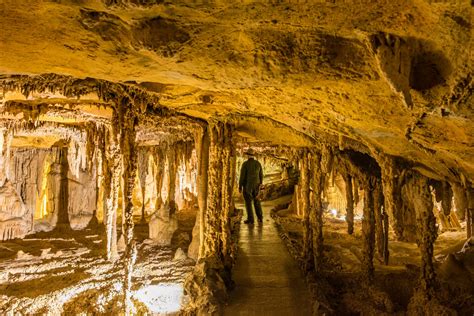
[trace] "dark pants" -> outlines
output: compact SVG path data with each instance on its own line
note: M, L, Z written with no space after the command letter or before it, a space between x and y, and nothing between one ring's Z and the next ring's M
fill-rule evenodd
M249 192L248 193L245 189L243 194L245 202L245 205L247 213L247 218L249 222L254 222L254 219L252 207L252 201L254 206L256 215L259 221L262 221L262 210L260 202L257 198L258 193L258 189L256 189Z

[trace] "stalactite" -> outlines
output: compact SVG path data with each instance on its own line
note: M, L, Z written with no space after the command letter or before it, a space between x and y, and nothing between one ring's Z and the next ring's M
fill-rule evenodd
M364 204L362 226L363 248L362 270L365 277L370 283L373 280L374 274L373 258L374 254L375 234L374 202L375 179L368 177L364 180Z
M309 154L308 150L303 150L302 155L300 158L300 176L299 180L300 194L300 207L302 211L303 221L303 257L304 261L305 269L308 270L312 269L313 264L312 241L312 232L310 224L310 183L309 185L310 177Z
M320 152L312 152L311 157L311 186L313 191L311 197L310 221L312 230L312 248L314 260L314 269L316 272L320 272L322 268L323 252L323 212L322 195L324 183L324 176L321 167L322 158Z
M375 235L377 250L378 255L382 258L384 257L384 240L385 242L384 233L384 227L382 210L384 201L382 191L381 184L378 180L374 187L373 196L374 209L375 231Z
M354 228L354 200L353 191L352 178L350 174L346 173L344 173L343 178L345 182L346 188L345 195L346 193L346 221L348 226L347 229L349 235L353 234Z

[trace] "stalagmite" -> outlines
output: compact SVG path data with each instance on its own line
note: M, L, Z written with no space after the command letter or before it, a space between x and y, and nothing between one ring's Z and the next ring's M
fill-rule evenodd
M300 196L299 204L300 204L298 208L302 210L303 222L303 257L305 270L312 270L314 258L313 260L312 242L313 244L312 236L312 232L310 222L310 162L310 154L307 150L303 150L300 159L300 176L299 180Z
M346 185L346 192L345 190L346 198L346 221L348 226L347 229L349 235L353 234L354 228L354 201L352 179L351 175L345 172L343 177Z
M324 181L323 171L321 169L322 158L320 152L312 152L311 157L311 186L313 191L311 197L310 221L312 230L312 248L314 259L314 269L317 273L321 270L323 257L323 211L322 196Z
M370 282L374 279L374 269L373 262L375 239L375 229L374 206L374 201L375 179L368 177L364 181L364 202L363 215L362 226L363 246L362 269L363 274L366 279Z

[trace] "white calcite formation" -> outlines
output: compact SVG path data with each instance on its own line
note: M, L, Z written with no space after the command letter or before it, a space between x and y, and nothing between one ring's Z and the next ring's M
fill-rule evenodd
M161 245L170 245L174 232L178 229L178 224L177 219L175 214L170 214L170 208L166 205L165 205L152 216L149 223L149 238L153 240L156 244Z
M7 240L17 238L22 238L32 230L32 213L28 211L12 184L7 180L0 189L0 240Z

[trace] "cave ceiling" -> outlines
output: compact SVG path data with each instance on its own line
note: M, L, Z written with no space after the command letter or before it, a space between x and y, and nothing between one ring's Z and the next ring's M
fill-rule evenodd
M207 120L233 120L241 139L299 146L330 142L337 146L403 157L431 176L459 181L463 176L474 181L474 158L473 37L472 16L474 9L473 1L424 1L420 0L360 1L265 1L214 1L106 0L102 1L70 0L41 1L35 0L1 0L0 73L4 78L13 75L38 75L52 73L80 78L93 78L132 85L158 96L160 105L187 116ZM110 117L110 113L99 98L84 98L67 111L79 111L81 120ZM41 114L51 121L61 114L61 100L56 96L36 96L40 104L47 98L56 110ZM2 104L17 102L25 105L27 100L10 92L3 95ZM148 143L153 140L141 130ZM7 110L8 115L18 115Z

